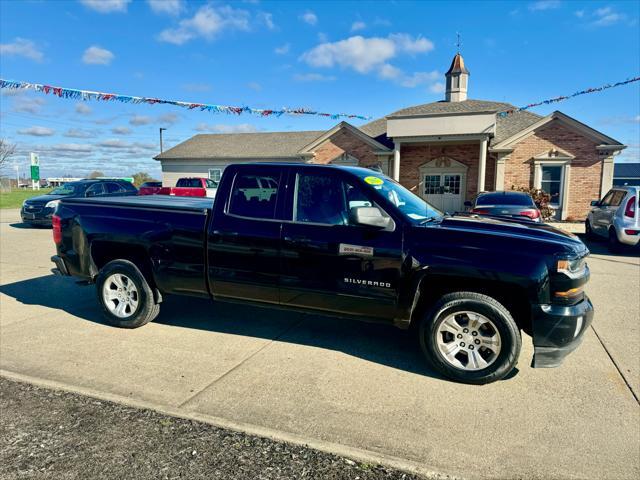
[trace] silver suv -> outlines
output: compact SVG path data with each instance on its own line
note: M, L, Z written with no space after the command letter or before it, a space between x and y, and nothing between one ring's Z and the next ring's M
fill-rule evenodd
M619 186L611 189L601 201L591 201L592 208L588 215L585 226L587 236L592 237L596 235L607 238L609 242L609 249L614 252L619 251L623 245L633 246L638 245L640 238L640 187L634 186Z

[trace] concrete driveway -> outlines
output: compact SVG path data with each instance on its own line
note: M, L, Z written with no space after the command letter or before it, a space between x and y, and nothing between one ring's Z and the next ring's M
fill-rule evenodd
M112 328L101 321L93 287L80 287L71 279L51 276L49 258L54 251L50 230L20 228L16 210L0 212L0 367L4 375L207 421L362 458L377 459L421 472L436 471L467 478L637 478L640 474L640 409L637 397L640 390L640 260L636 254L611 256L601 244L590 245L592 278L588 291L596 307L595 327L587 333L583 345L558 369L530 369L532 348L526 336L519 371L509 379L482 387L459 385L443 379L424 365L413 337L392 328L323 317L182 298L167 298L158 321L133 331Z

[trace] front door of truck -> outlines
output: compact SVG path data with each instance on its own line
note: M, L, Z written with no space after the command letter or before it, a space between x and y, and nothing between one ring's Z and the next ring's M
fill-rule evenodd
M208 246L209 278L214 296L272 303L278 303L278 286L280 262L280 239L282 222L277 218L283 198L285 174L282 168L266 166L239 169L233 176L222 178L230 187L222 185L221 191L231 191L227 199L216 199L214 217L210 229Z
M383 229L354 225L350 219L350 208L358 206L374 206L371 196L362 186L339 170L318 168L314 169L300 169L290 176L289 214L292 221L283 223L282 240L281 303L287 305L375 317L394 318L402 261L402 233L392 221L389 228Z

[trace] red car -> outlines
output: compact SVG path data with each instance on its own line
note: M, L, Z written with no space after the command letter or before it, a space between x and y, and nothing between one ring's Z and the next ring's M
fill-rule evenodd
M207 197L214 198L217 190L217 183L207 178L180 178L177 182L175 187L162 187L158 193L164 195L199 197Z
M138 195L154 195L159 194L162 187L162 183L160 182L150 181L152 182L145 182L139 187Z

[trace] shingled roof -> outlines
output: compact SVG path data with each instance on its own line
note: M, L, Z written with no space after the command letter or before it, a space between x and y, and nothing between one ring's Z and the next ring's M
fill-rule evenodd
M441 114L458 113L499 112L517 109L513 105L503 102L499 102L469 99L464 101L456 102L439 101L405 108L392 113L387 117L404 116L415 116ZM526 111L520 111L503 117L497 116L496 133L492 143L497 143L528 127L539 120L542 116ZM375 120L359 127L363 132L375 138L382 136L386 133L386 116Z
M232 158L244 159L257 158L294 158L301 157L298 153L301 149L326 132L324 131L295 131L291 132L268 132L221 134L198 134L155 157L156 160L175 159Z

